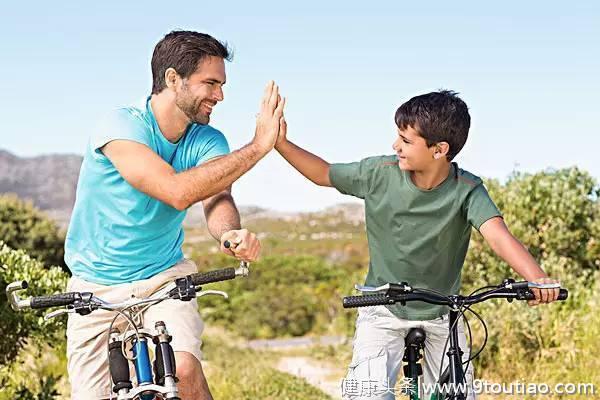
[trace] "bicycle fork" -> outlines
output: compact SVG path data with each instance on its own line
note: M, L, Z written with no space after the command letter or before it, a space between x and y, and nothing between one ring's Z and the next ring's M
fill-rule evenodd
M163 321L158 321L155 325L155 335L151 334L142 330L127 332L121 336L119 329L113 328L110 333L109 354L109 366L113 387L113 392L117 393L117 400L129 400L133 399L148 400L153 400L156 394L160 394L162 398L172 400L180 400L177 387L176 368L174 353L170 344L171 338ZM129 363L122 351L123 341L132 340L132 349L136 376L138 385L135 390L131 381ZM151 365L148 346L148 341L150 337L155 345L154 382Z
M432 395L431 400L440 400L444 399L455 400L466 400L466 395L461 389L463 382L465 382L465 375L462 362L463 351L460 349L458 335L459 311L452 308L449 313L449 348L446 354L449 359L449 364L443 372L438 381L439 386L434 394ZM445 387L446 393L440 393L439 390Z

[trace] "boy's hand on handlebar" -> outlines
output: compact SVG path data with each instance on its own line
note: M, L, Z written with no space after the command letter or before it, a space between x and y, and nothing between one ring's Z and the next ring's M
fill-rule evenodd
M529 306L536 306L540 304L550 303L556 301L558 298L559 292L559 288L549 289L545 289L531 288L531 290L537 299L528 301ZM548 277L543 277L534 280L531 282L542 284L559 283L559 281L555 279Z
M256 234L251 232L246 229L241 229L239 230L232 230L227 232L222 235L220 240L221 244L221 251L225 254L232 256L240 260L250 262L258 260L260 254L261 248L260 242L256 236ZM231 245L228 249L224 246L226 241L229 241Z

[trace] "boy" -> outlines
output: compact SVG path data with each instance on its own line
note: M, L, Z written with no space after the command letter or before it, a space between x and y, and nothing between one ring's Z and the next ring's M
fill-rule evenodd
M470 126L470 118L466 104L452 91L440 91L417 96L400 106L394 115L399 134L393 145L396 155L371 157L358 162L343 164L330 164L287 140L287 126L283 117L275 148L298 171L317 185L334 187L342 193L352 195L365 200L366 226L371 261L365 285L376 286L389 282L409 282L412 286L432 289L447 294L459 294L461 270L467 250L472 226L479 231L493 250L526 280L541 283L557 282L548 277L525 248L508 230L499 211L489 196L480 178L460 168L452 161L465 144ZM353 356L346 381L373 383L373 392L346 398L394 399L393 390L402 361L405 335L411 327L422 327L426 330L424 383L437 382L441 362L446 362L442 351L448 335L447 307L409 301L405 306L379 306L359 309L353 346ZM558 289L535 290L536 299L530 305L556 301ZM463 326L459 323L459 343L464 352L463 361L469 357ZM469 385L469 399L475 399L472 387L473 373L470 367L466 374Z

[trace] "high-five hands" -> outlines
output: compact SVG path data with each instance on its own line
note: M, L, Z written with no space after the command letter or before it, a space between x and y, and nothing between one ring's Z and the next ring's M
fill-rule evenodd
M277 140L283 115L285 103L285 98L282 99L279 93L279 87L271 80L267 85L261 103L260 113L257 115L255 136L253 140L263 152L267 153L273 149Z

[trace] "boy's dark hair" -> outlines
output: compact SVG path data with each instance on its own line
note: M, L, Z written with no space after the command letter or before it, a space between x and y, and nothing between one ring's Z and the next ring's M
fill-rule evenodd
M445 90L417 96L412 98L400 106L395 113L395 122L399 129L404 130L409 126L416 130L426 141L428 147L440 142L448 142L449 150L446 157L449 162L460 152L466 142L470 125L470 117L467 106L464 101L459 98L456 92Z
M226 44L222 43L208 34L191 31L172 31L165 36L162 40L158 42L154 50L151 62L153 81L152 94L157 94L166 88L165 73L168 68L174 68L181 77L187 78L195 72L200 61L209 56L215 56L230 61L232 56Z

